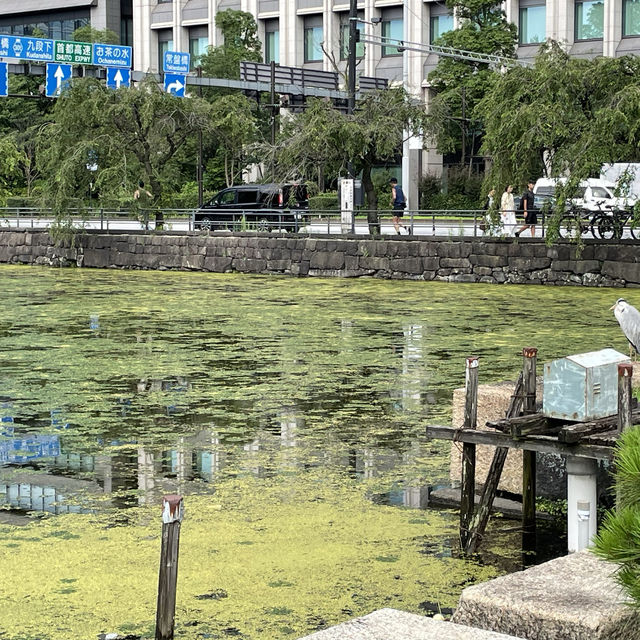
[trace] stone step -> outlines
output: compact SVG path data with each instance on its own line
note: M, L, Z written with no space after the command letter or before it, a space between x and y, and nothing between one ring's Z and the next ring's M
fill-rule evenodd
M306 636L300 640L522 640L511 636L426 617L397 610L386 608L327 629Z

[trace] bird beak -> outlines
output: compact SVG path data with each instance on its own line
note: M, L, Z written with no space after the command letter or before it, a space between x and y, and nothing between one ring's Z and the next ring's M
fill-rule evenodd
M609 310L612 310L616 308L617 304L617 303L615 304L611 307L610 306Z

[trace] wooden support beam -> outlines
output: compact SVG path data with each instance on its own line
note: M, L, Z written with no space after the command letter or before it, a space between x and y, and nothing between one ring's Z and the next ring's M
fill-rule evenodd
M608 460L613 459L614 451L612 447L607 444L581 444L569 445L558 442L556 436L538 435L529 436L515 441L510 435L498 432L474 430L457 429L448 425L429 425L425 427L426 436L433 439L448 440L456 442L469 442L497 447L505 447L518 450L530 450L542 453L550 453L562 455L573 455L579 457Z
M475 479L476 445L472 443L463 443L460 513L460 532L461 546L465 548L468 538L470 525L475 505ZM478 357L469 357L466 362L465 383L465 404L463 428L467 430L475 430L477 425L478 368Z
M484 534L495 497L508 452L508 447L497 447L490 466L476 513L471 522L469 535L463 550L465 554L471 554L476 552ZM521 412L523 400L522 394L523 388L523 377L522 372L517 381L507 412L507 420L516 416Z
M526 450L523 453L523 487L522 491L523 507L523 515L522 522L524 530L535 531L536 497L536 451ZM532 347L525 347L523 353L524 414L535 414L536 402L536 377L537 349Z

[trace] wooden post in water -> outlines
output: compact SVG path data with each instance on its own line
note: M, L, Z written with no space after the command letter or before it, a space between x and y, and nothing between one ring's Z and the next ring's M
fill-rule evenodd
M523 505L522 524L525 531L535 529L536 499L536 452L523 450ZM536 401L536 377L537 349L532 347L524 347L523 353L524 413L529 414L535 413Z
M158 590L155 640L174 640L174 625L178 561L180 527L183 515L183 498L178 495L165 495L163 499L163 515L162 538Z
M465 549L468 539L470 526L473 515L475 500L475 479L476 445L471 443L463 443L460 513L460 533L461 547ZM469 357L466 362L465 385L465 403L463 429L476 429L477 423L478 370L478 357Z

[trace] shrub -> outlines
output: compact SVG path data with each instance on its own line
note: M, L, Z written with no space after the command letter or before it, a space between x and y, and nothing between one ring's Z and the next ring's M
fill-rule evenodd
M314 211L333 210L339 210L339 205L337 192L325 192L327 193L322 193L309 197L309 208Z

